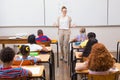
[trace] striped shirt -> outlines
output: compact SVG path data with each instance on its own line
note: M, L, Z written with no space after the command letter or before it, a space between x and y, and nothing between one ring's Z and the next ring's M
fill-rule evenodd
M36 38L36 42L41 42L52 41L45 35L40 35L38 36L40 37Z
M20 67L15 68L9 67L7 68L0 68L0 77L3 78L14 78L19 77L28 76L28 71Z

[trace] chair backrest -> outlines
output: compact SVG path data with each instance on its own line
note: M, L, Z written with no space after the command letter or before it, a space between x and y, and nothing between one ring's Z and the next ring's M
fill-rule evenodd
M25 75L24 77L20 77L14 78L0 78L0 80L27 80L27 77Z
M104 75L91 74L88 75L88 80L119 80L119 71L117 72L112 73L114 72L112 72L108 74Z
M47 42L37 42L37 44L41 45L50 46L51 42L49 41L45 41Z
M34 60L23 60L23 63L22 60L14 60L13 62L13 66L23 66L30 65L34 65Z

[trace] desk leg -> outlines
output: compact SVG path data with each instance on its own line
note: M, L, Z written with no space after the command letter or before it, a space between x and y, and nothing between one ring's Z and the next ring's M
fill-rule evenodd
M51 56L49 64L50 64L50 80L55 80L55 65L54 58L54 54L52 50L51 52Z
M53 75L52 71L52 67L51 60L49 60L49 79L52 80Z
M119 41L117 44L117 56L116 57L118 62L120 62L120 58L118 57L120 57L119 50Z
M72 67L73 55L73 47L72 47L70 55L70 78L72 74L71 71L72 73Z
M53 79L51 80L55 80L55 65L54 58L54 54L52 50L52 69Z
M5 44L3 42L2 47L3 48L5 48Z
M71 43L69 43L68 49L69 47L68 52L68 65L70 65L70 48L71 50L70 46L71 48Z
M58 42L56 43L57 47L57 67L59 67L59 51Z

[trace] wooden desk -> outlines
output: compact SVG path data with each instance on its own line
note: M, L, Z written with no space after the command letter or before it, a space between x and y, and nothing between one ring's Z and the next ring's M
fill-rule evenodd
M45 70L44 66L40 65L34 65L32 66L22 66L22 68L26 69L32 72L32 76L33 78L42 77L43 76L44 68Z
M40 58L42 62L48 62L50 58L50 55L48 54L41 54L37 56L34 57L39 58Z
M54 70L55 72L54 67L54 60L53 62L52 58L50 54L41 54L37 56L34 57L41 59L42 60L38 63L48 63L49 65L49 74L50 80L54 80L53 77L54 79L55 74ZM22 55L17 55L20 56Z
M75 52L75 56L77 59L81 58L83 58L78 55L82 55L83 52Z
M77 70L76 73L83 74L88 74L88 70ZM120 63L115 63L116 68L120 71ZM76 63L76 66L80 65L80 63Z
M27 43L27 39L23 38L24 39L10 39L10 37L15 37L13 36L0 36L0 44L2 44L3 49L5 46L5 44L26 44Z
M71 80L77 80L77 74L84 74L85 78L87 76L89 72L88 73L88 69L84 70L75 70L72 75ZM116 63L115 65L118 70L119 72L120 70L120 63ZM76 63L76 66L80 65L80 63Z

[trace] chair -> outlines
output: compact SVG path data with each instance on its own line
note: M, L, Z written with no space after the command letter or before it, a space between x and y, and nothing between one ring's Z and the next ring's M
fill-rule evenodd
M13 66L23 66L30 65L34 65L34 61L32 60L23 60L23 63L22 60L14 60L13 62Z
M112 72L108 74L104 75L100 75L92 74L88 74L88 80L119 80L119 71L113 73Z
M20 77L14 78L0 78L0 80L27 80L27 77L25 75L24 77Z

